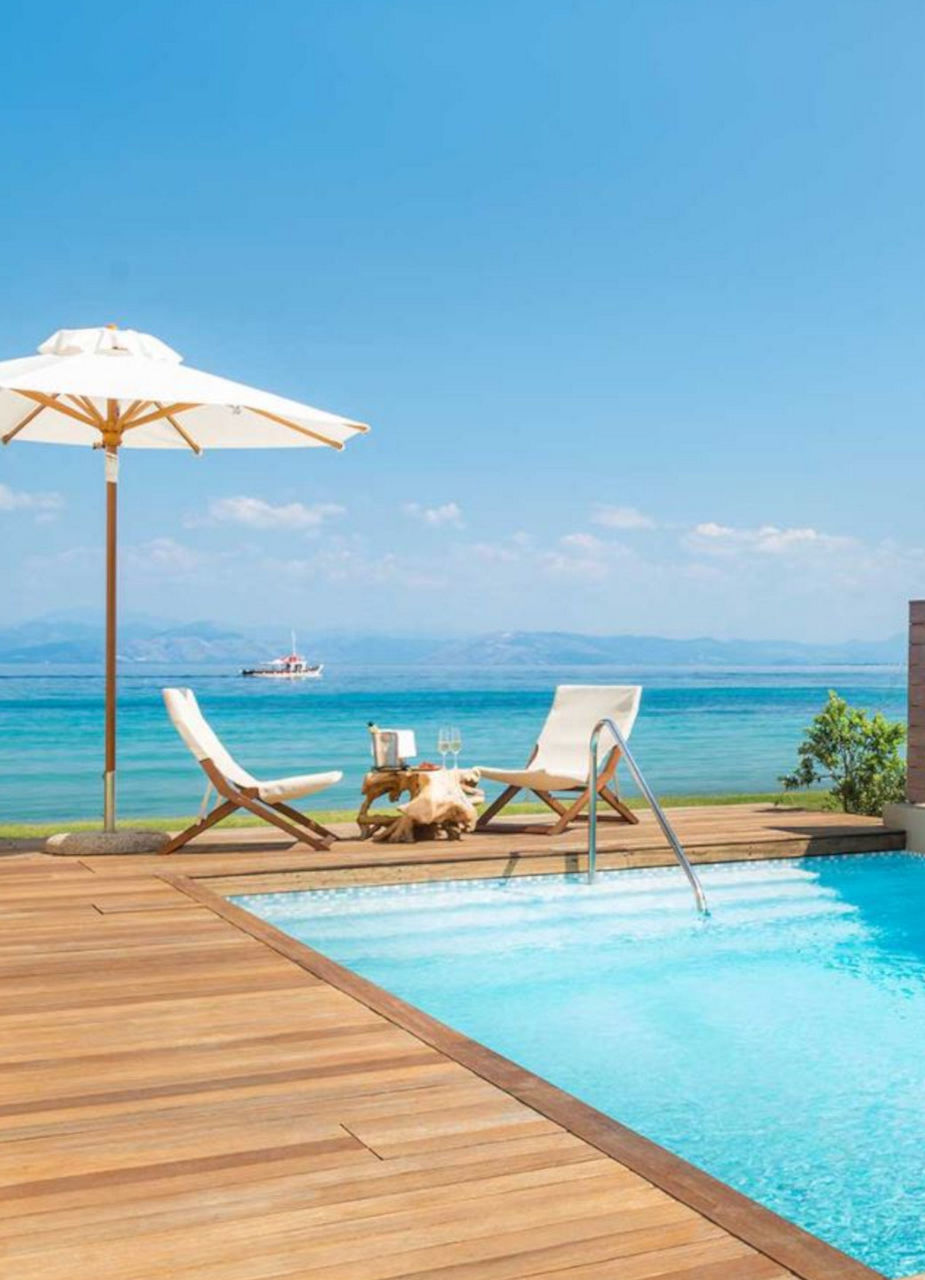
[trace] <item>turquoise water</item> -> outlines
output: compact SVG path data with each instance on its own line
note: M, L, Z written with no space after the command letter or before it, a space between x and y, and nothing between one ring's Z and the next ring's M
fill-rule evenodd
M437 728L447 722L460 725L463 736L462 763L518 764L524 761L547 712L554 686L559 682L642 683L645 691L634 737L638 757L652 784L661 792L773 791L779 774L792 766L801 732L833 686L855 703L899 717L905 715L905 674L898 669L752 671L502 668L477 671L458 668L330 668L321 682L289 683L247 680L212 669L144 670L128 667L120 679L119 803L123 814L175 815L195 811L201 794L201 775L166 718L159 691L165 683L189 684L233 753L254 773L268 776L336 767L345 771L344 781L317 799L322 807L353 808L368 760L367 721L416 729L421 756L436 758ZM102 736L102 683L97 670L50 668L35 671L0 666L0 822L96 817L99 807Z
M553 876L261 895L238 898L237 903L442 1020L552 1081L891 1277L925 1270L925 858L907 854L881 854L703 867L701 872L713 915L699 920L686 882L676 868L603 873L591 888L576 877Z

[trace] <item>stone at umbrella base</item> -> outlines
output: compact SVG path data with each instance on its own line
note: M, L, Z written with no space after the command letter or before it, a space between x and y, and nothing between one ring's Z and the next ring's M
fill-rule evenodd
M48 853L61 856L124 855L158 853L166 846L170 838L166 832L147 830L123 829L112 832L94 830L60 833L47 838L45 848Z

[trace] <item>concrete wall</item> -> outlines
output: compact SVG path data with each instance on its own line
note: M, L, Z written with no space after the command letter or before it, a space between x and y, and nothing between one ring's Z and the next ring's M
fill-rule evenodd
M920 804L925 803L925 600L910 601L909 612L908 724L907 763L907 800L911 803Z

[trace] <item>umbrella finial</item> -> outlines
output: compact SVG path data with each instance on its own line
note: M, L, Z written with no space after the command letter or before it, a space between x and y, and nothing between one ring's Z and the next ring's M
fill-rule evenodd
M181 362L182 357L153 336L121 328L114 323L85 329L59 330L38 347L40 354L57 356L88 355L122 356L127 355L177 364Z

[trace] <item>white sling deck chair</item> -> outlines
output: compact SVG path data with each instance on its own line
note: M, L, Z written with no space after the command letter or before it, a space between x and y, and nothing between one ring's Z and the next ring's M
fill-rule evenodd
M168 855L239 808L243 808L317 850L327 849L336 838L335 834L307 815L289 806L286 801L320 792L340 781L343 775L340 771L299 775L265 781L253 777L234 760L203 716L193 691L187 688L167 688L162 691L169 716L180 736L199 763L209 781L203 806L204 810L211 788L222 801L173 839L161 852Z
M559 685L553 703L527 765L519 769L480 768L481 778L507 783L506 788L479 818L476 829L483 829L523 789L528 789L559 816L555 825L542 828L543 834L553 835L562 833L588 804L590 796L589 761L590 737L596 723L604 717L612 718L625 737L629 737L638 712L642 690L640 686L601 686ZM621 753L616 745L608 747L602 740L599 750L598 794L625 822L638 823L638 816L624 804L612 782ZM571 804L562 803L554 792L580 793Z

